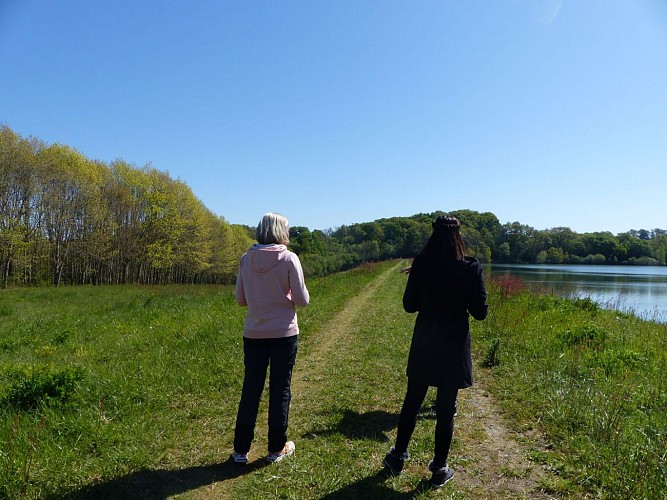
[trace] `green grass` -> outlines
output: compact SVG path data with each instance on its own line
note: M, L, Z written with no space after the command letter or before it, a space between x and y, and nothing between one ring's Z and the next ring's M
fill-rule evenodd
M234 422L242 379L242 328L245 309L236 306L230 286L96 287L17 289L0 292L0 498L317 498L475 498L483 493L461 481L449 483L444 493L427 489L425 468L431 455L435 419L427 411L421 415L410 448L412 457L401 477L388 479L379 473L381 460L392 443L405 387L405 365L415 315L404 314L400 301L406 277L397 271L395 261L308 281L312 304L298 312L301 331L289 432L298 445L295 458L266 468L261 459L266 452L266 400L262 403L250 466L244 469L225 464L231 449ZM541 481L544 490L560 497L659 498L667 489L667 383L667 326L607 311L587 303L533 295L519 289L508 292L491 287L491 317L472 326L477 370L519 432L534 429L543 432L549 446L529 453L533 463L546 465L553 474ZM485 474L474 454L475 429L455 433L449 465ZM347 334L335 337L336 326L350 311ZM521 478L525 471L506 463L502 475ZM379 283L369 304L361 303L366 286Z
M587 494L603 498L662 498L667 489L667 325L638 319L628 314L603 310L584 300L567 300L549 296L535 296L523 290L508 294L492 292L491 317L483 324L479 337L483 345L500 338L498 366L492 370L491 387L519 430L540 426L555 449L548 458L542 457L558 474L557 480L544 488L556 494Z
M242 329L245 310L235 305L232 288L219 286L109 287L18 289L0 292L0 407L0 497L40 497L73 495L97 482L104 483L147 469L173 469L223 461L229 454L230 438L242 380ZM378 271L371 268L307 282L313 298L310 306L298 312L306 351L308 336L340 310ZM65 398L49 397L43 379L67 393ZM35 404L18 405L18 394Z
M15 312L1 319L2 351L0 384L6 393L20 386L21 379L56 377L74 371L82 374L73 396L60 403L47 401L30 411L18 411L11 401L3 400L0 432L8 443L2 450L2 484L8 497L18 494L37 497L82 486L95 479L127 473L137 468L156 464L183 419L188 419L195 412L213 412L214 399L230 394L236 379L232 363L239 351L238 342L232 341L232 329L242 324L242 317L234 306L230 290L218 288L192 288L84 287L59 289L17 290L3 293L2 299ZM224 339L225 349L213 349L218 339ZM195 409L188 402L197 401Z

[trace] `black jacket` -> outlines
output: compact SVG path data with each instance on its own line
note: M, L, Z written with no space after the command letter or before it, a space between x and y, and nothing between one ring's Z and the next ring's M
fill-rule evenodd
M464 388L472 385L472 362L470 346L469 315L482 321L488 313L487 299L481 264L475 259L469 256L462 261L441 259L435 256L421 255L414 258L403 298L404 309L408 312L418 312L413 334L407 369L408 377L424 384L439 387Z

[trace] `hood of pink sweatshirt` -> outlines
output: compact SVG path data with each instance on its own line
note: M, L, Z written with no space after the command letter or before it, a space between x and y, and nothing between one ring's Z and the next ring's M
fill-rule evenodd
M270 245L255 244L241 257L236 286L236 304L248 307L244 329L244 336L251 338L274 338L295 335L299 333L295 306L306 306L309 301L309 294L304 281L303 271L297 255L287 249L285 245L274 244Z
M285 256L286 246L281 244L275 244L265 245L255 244L248 250L249 263L253 270L260 273L264 273L271 270L283 260Z

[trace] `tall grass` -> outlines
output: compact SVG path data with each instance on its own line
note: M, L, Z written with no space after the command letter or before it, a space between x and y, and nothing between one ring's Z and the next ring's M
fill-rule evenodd
M242 323L229 290L210 287L190 288L82 287L61 289L16 290L2 293L2 301L14 311L0 320L3 356L0 366L0 385L5 396L0 407L0 433L12 445L2 446L2 487L6 496L13 497L18 494L35 497L84 484L94 478L125 473L135 468L154 464L181 420L197 411L212 412L215 399L228 394L235 381L231 362L240 349L231 339L231 330ZM44 388L50 388L65 395L58 399L51 397ZM226 345L224 349L213 348L221 338ZM193 394L199 408L192 408ZM30 401L29 405L16 403L22 399Z
M500 338L499 363L493 370L492 384L518 429L538 426L544 429L556 452L535 458L550 461L563 480L546 488L562 494L585 491L604 498L663 498L667 490L667 324L643 320L626 313L604 310L588 299L561 299L553 296L532 294L516 285L509 287L503 282L492 285L490 318L482 327L480 336L488 343Z
M106 483L146 469L177 469L199 463L218 463L226 460L242 379L242 329L245 310L235 305L232 288L221 286L168 286L160 287L110 286L96 287L20 289L0 291L0 498L58 498L85 493L94 483ZM344 307L345 303L376 275L377 270L367 268L307 282L313 298L310 307L299 311L301 330L304 339Z

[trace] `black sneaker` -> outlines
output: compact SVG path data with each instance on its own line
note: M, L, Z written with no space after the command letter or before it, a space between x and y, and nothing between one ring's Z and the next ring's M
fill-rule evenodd
M440 488L453 478L454 472L446 465L443 467L438 467L434 465L432 461L428 465L429 470L432 472L432 476L429 482L433 488Z
M403 468L405 460L409 459L409 455L407 451L401 454L397 453L393 446L385 457L383 463L390 473L395 475L400 474Z

